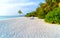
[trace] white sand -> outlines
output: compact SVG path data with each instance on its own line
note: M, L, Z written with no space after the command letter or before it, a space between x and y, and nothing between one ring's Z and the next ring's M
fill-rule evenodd
M6 20L2 20L2 22L0 19L0 38L60 38L60 26L56 26L55 24L51 24L45 23L43 19L39 19L35 17L36 18L32 19L29 17L21 17L19 18L14 18Z

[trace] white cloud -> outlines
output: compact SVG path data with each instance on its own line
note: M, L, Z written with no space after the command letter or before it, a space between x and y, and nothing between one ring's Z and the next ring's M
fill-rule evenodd
M35 5L37 4L34 2L30 2L28 3L16 3L15 6L17 5L18 7L18 5L23 6Z
M16 3L20 2L21 3L28 2L30 0L0 0L0 3Z
M25 7L23 6L30 6L28 5L32 6L30 5L36 5L36 3L32 2L28 2L30 3L21 3L9 4L0 4L0 15L16 15L19 8ZM14 14L12 13L15 12ZM19 6L20 6L21 7L19 7Z
M6 3L10 1L11 0L0 0L0 3Z
M22 7L29 6L34 5L34 6L38 4L34 2L27 2L30 0L0 0L0 16L3 15L15 15L19 13L17 13L19 9L25 9ZM11 3L12 1L13 3ZM16 3L14 3L14 2L15 2Z
M33 2L30 2L26 3L21 3L9 4L0 4L0 6L26 6L33 5L37 5L37 3Z

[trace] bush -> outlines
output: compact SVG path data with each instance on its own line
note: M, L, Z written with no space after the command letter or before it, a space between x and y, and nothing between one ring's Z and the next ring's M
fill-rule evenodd
M35 11L28 13L24 16L29 17L33 17L31 16L36 17L37 17L37 15Z
M45 10L41 8L39 12L38 13L38 18L44 19L46 14L47 13L43 11Z
M56 24L60 24L60 8L55 8L55 9L47 14L45 18L45 21L51 23Z

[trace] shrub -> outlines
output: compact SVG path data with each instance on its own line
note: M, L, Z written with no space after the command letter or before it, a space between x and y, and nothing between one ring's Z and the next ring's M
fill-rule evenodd
M36 17L37 17L37 15L35 11L28 13L24 16L29 17L33 17L31 16Z
M60 8L55 8L55 9L47 14L45 18L45 21L51 23L58 24L56 23L60 24Z
M45 10L41 8L39 12L38 13L38 18L44 19L46 14L47 13L43 11Z

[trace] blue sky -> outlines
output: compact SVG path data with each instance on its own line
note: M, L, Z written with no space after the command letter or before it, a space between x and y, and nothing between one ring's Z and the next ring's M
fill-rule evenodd
M25 14L30 12L33 11L38 7L39 3L44 2L44 0L0 0L0 16L5 16L14 15L18 15L18 10L20 10L24 13L21 14Z

